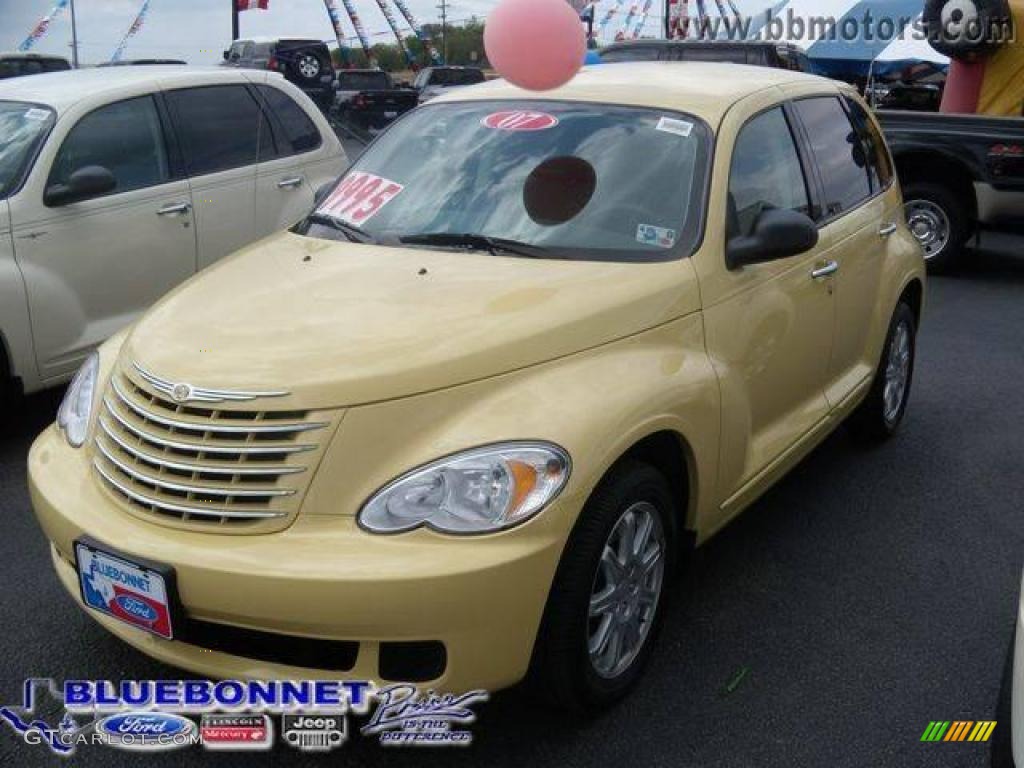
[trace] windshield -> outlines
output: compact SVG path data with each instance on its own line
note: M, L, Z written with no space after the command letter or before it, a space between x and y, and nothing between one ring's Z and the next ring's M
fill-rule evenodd
M481 70L475 69L435 69L430 79L430 85L450 86L469 85L484 82L484 76Z
M696 118L663 110L581 103L526 101L453 103L425 106L411 113L373 143L296 232L317 238L371 240L390 245L457 246L451 235L462 236L464 248L480 244L480 237L513 241L541 257L628 261L663 261L690 255L700 239L705 182L710 154L710 130Z
M52 110L46 107L22 102L0 101L0 199L4 199L19 186L22 178L26 174L39 146L53 124L54 114Z

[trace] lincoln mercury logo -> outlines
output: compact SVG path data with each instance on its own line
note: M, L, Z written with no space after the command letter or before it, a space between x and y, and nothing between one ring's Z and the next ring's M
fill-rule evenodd
M930 721L919 741L926 742L937 742L941 741L950 742L987 742L997 724L997 721Z
M177 402L184 402L188 400L192 397L192 388L189 384L183 383L178 383L173 386L171 393L173 399Z

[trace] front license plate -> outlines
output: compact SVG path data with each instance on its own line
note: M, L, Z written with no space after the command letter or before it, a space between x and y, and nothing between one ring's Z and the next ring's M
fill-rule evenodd
M397 112L395 111L385 111L384 114L385 118L389 119L397 117Z
M90 544L79 541L75 543L76 561L82 598L87 606L133 626L167 639L172 639L171 606L168 591L168 581L164 574L153 567L141 564L97 548Z

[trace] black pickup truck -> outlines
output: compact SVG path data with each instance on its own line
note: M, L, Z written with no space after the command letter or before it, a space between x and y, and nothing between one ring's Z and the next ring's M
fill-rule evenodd
M929 267L941 269L953 265L962 255L964 247L973 236L980 237L985 230L1024 234L1024 119L892 111L881 110L877 113L892 153L903 190L909 225L924 248Z
M343 70L339 72L336 83L336 107L343 116L365 128L379 128L389 123L402 114L416 107L419 99L417 91L408 86L404 87L396 86L388 72L375 69L364 69L360 70Z

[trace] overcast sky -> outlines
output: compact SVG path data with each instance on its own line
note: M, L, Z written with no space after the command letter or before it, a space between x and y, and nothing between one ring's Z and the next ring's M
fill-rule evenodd
M183 58L193 63L210 63L218 61L231 36L230 0L152 0L144 28L130 41L126 58L163 57ZM75 0L81 60L85 64L108 60L142 5L142 0ZM334 33L322 0L270 0L269 11L248 11L241 14L241 35L294 35L333 40ZM49 12L57 0L0 0L0 51L15 50L41 17ZM33 50L69 56L71 29L69 14L65 11ZM386 22L374 0L353 0L367 33L371 35L388 30ZM453 0L448 15L453 21L475 15L484 16L497 0ZM438 12L434 6L441 0L407 0L407 4L422 24L436 21ZM347 35L354 35L341 1L337 0ZM374 36L373 42L390 40L390 31L386 35Z
M198 64L217 63L230 40L232 0L152 0L143 30L131 39L125 58L174 57ZM92 64L108 60L142 6L144 0L75 0L81 63ZM270 10L241 13L242 36L264 35L309 37L333 41L335 36L322 0L270 0ZM0 51L15 50L42 16L50 12L57 0L0 0ZM32 50L69 56L71 29L69 13L65 10ZM393 39L376 0L352 0L372 42L387 42ZM449 0L448 20L457 22L473 16L485 17L498 0ZM621 27L627 11L633 4L642 9L645 0L598 0L598 19L611 7L619 6L617 17L609 26L605 37L611 38ZM420 24L438 22L437 0L405 0ZM644 32L645 36L659 36L665 0L653 0ZM758 13L775 0L737 0L736 5L745 13ZM341 0L337 0L350 45L358 45ZM385 0L407 31L405 24L391 0ZM852 5L857 0L831 0ZM707 7L714 13L715 4L708 0Z

